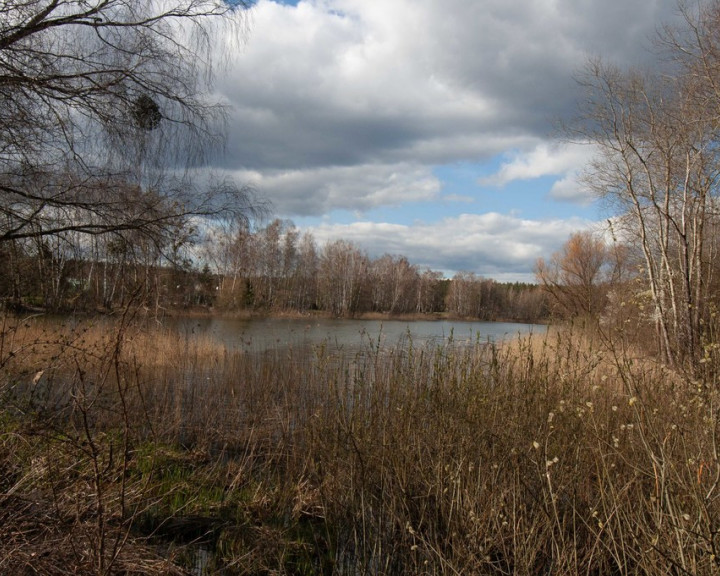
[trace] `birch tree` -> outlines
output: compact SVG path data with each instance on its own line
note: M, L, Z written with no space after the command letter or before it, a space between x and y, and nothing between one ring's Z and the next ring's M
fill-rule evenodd
M322 307L337 316L350 316L359 310L368 275L369 259L361 250L351 243L341 240L326 243L321 255L319 265L319 296Z
M715 246L711 233L717 225L718 141L718 114L720 110L720 54L719 45L720 3L713 1L696 12L683 8L686 26L683 31L667 31L663 37L669 58L663 61L659 73L624 72L598 61L589 63L583 79L588 95L584 109L581 137L595 145L599 152L588 173L587 182L599 195L609 199L623 217L624 227L620 232L637 245L642 253L647 290L652 310L650 317L655 326L659 351L670 365L693 363L701 356L704 324L709 317L712 300L709 290Z

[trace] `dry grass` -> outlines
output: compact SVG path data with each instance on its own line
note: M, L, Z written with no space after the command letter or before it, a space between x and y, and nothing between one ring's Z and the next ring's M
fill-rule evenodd
M335 357L323 349L252 354L227 350L206 339L188 338L126 322L69 328L37 321L19 324L5 321L2 363L3 418L0 433L0 494L6 522L0 522L0 571L10 565L19 574L106 574L182 572L183 544L198 538L215 551L215 562L229 574L708 574L718 573L720 541L718 391L714 380L688 381L606 339L557 330L544 337L524 337L500 348L482 345L369 349L348 358Z

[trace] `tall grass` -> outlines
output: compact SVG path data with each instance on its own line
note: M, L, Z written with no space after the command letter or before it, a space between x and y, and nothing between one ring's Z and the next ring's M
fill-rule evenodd
M211 340L148 327L127 319L116 324L61 326L54 322L5 320L1 363L3 404L0 459L0 572L54 574L183 573L197 542L214 553L203 569L210 574L716 574L720 568L720 466L718 458L718 391L714 380L690 381L654 363L577 332L555 331L497 346L484 343L417 346L411 341L390 349L371 342L356 354L340 356L323 347L252 354L224 347Z

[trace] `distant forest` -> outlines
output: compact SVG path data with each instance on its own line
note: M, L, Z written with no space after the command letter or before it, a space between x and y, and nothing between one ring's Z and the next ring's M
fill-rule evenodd
M533 322L548 319L548 294L535 284L497 282L463 271L448 279L442 273L414 265L402 256L385 255L374 259L354 244L340 239L319 247L311 233L302 233L290 222L277 219L253 230L245 223L224 223L202 231L191 227L177 230L172 242L161 244L127 234L90 236L72 232L0 244L0 254L6 273L0 277L0 297L13 308L35 307L50 311L112 311L133 302L162 311L205 307L221 312L247 311L265 313L290 312L319 312L346 317L369 313L398 314L443 314L460 318Z

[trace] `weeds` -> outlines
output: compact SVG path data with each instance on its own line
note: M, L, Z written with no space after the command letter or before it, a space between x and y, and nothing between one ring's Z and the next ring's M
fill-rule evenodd
M711 381L693 381L585 335L557 330L544 337L522 337L500 348L480 342L470 345L415 346L412 340L390 350L372 343L352 357L332 355L326 348L255 354L229 350L201 338L185 338L159 328L142 327L129 317L116 324L64 326L38 319L22 322L5 318L1 359L3 408L0 437L0 570L6 573L85 574L198 573L191 560L200 550L213 552L201 563L206 574L715 574L720 567L720 466L718 456L719 395Z

